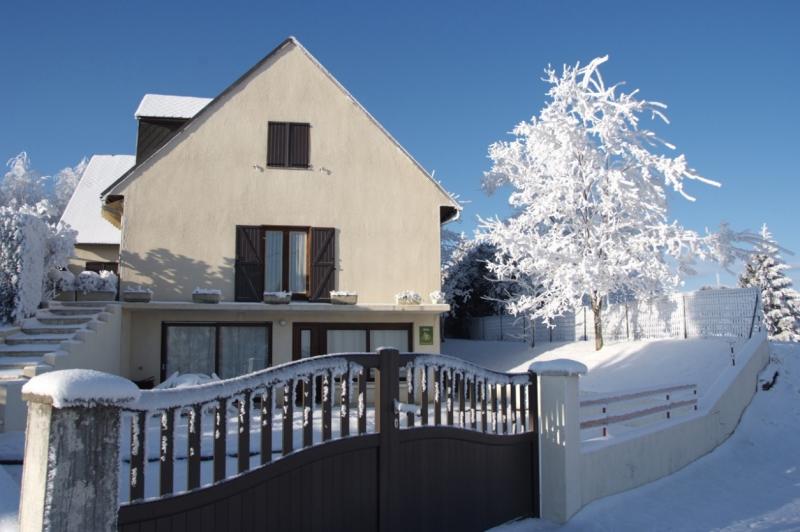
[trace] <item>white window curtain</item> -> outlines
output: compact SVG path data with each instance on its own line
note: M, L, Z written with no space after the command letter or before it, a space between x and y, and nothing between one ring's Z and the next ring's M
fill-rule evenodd
M377 350L380 347L392 347L401 352L409 352L408 337L408 330L370 330L370 345L373 351Z
M264 290L268 292L278 292L282 290L282 267L283 233L280 231L266 231L265 276Z
M269 330L265 327L243 326L221 326L220 330L219 377L224 378L229 378L249 373L263 369L267 366L267 347L269 343Z
M168 326L167 331L166 376L168 377L177 371L181 373L200 373L208 375L214 372L215 328L210 326Z
M306 248L307 236L306 232L293 231L289 233L290 246L289 261L289 291L295 293L303 293L307 291L306 282Z
M327 353L366 352L366 330L327 330Z

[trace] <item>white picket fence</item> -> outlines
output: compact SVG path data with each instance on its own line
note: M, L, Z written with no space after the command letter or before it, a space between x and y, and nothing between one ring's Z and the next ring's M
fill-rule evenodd
M645 339L705 337L712 336L739 337L749 337L754 326L758 325L760 318L757 289L753 288L705 290L682 294L675 294L644 301L634 301L608 305L602 312L604 341L610 342ZM482 340L524 341L532 343L594 340L594 322L592 310L586 306L556 318L555 327L550 328L540 320L531 321L527 318L504 315L470 319L470 338Z

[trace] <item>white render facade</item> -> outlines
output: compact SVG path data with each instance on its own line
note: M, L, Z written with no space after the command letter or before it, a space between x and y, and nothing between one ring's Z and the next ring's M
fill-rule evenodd
M439 317L449 307L431 302L429 294L440 289L440 225L458 216L459 205L295 39L289 38L211 103L199 99L180 112L195 117L177 127L169 139L103 192L104 216L121 229L119 268L122 290L139 285L153 291L151 303L122 303L121 365L123 374L135 380L164 378L174 371L211 373L226 377L299 358L332 352L373 350L383 344L414 351L439 352ZM220 304L192 303L192 292L197 288L221 291ZM423 305L397 306L394 295L407 289L423 295ZM273 306L260 301L263 292L291 291L291 303ZM358 293L356 305L337 305L330 302L331 289ZM157 107L163 122L172 102L160 96L143 107Z

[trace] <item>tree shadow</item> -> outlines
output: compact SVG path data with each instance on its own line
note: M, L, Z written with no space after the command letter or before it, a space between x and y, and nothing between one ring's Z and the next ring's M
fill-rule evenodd
M223 261L222 266L213 266L203 261L183 255L177 255L164 248L152 249L144 255L128 252L121 250L120 257L121 286L141 285L154 291L154 300L181 301L190 301L194 288L221 289L224 299L233 300L234 294L235 274L234 259L227 256ZM141 281L130 282L130 272L135 272Z

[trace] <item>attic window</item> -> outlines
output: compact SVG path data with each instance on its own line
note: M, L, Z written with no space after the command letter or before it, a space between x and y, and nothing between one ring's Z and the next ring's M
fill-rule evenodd
M267 166L272 167L305 168L309 168L309 155L310 147L309 136L310 124L304 123L274 122L268 122L268 143Z

